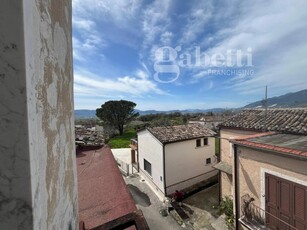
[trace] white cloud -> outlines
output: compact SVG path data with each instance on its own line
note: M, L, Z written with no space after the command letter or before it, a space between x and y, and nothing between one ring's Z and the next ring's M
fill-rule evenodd
M105 42L97 35L93 34L90 34L84 41L83 46L86 50L90 50L91 51L97 49L97 47L99 47L106 46Z
M202 32L207 29L206 26L208 26L210 19L212 19L213 15L213 8L214 10L212 3L209 1L198 1L192 8L189 13L187 17L187 22L183 28L182 31L182 36L179 42L181 44L188 44L191 42L195 41Z
M73 37L72 39L73 47L73 55L74 59L81 61L85 60L83 55L82 54L82 43L77 38Z
M245 5L240 11L245 12L233 27L221 29L215 34L215 39L217 40L222 38L223 40L215 46L209 49L212 52L217 52L221 50L234 49L239 48L244 49L251 47L256 51L265 49L278 44L280 40L293 33L296 31L306 29L306 23L307 15L304 8L307 6L307 3L303 4L303 1L272 1L269 3L259 3L252 5ZM272 47L276 49L280 47ZM287 44L290 46L293 44ZM305 33L307 32L299 31Z
M119 77L113 80L105 78L100 77L92 73L86 71L80 72L75 73L74 77L75 87L75 94L79 95L90 95L94 96L101 95L106 95L110 94L115 95L125 95L137 97L141 97L147 95L155 94L162 95L166 95L168 94L158 88L156 84L150 80L146 72L139 70L135 74L135 76L127 76Z
M255 74L249 77L239 76L231 78L227 83L227 88L230 88L242 94L252 95L256 95L262 92L265 85L268 84L270 89L273 94L280 94L307 88L306 74L307 70L307 59L306 55L307 51L307 29L307 16L306 11L307 5L306 1L264 1L260 2L251 2L240 4L237 10L238 15L233 15L234 11L227 13L232 21L232 27L223 27L223 23L219 21L220 28L212 36L210 44L215 44L205 51L210 56L215 53L225 53L229 49L239 49L246 50L250 46L253 50L252 56ZM205 77L204 70L194 75L195 80ZM219 14L225 14L221 11L213 16L218 20L224 17ZM203 45L208 45L209 41L205 39Z
M153 43L158 36L159 35L161 35L166 32L168 25L169 27L170 20L168 14L169 16L169 9L171 2L170 0L164 0L166 1L157 0L159 1L155 1L151 4L145 9L144 10L142 16L142 30L144 38L143 46L146 48Z
M257 11L252 13L246 20L237 26L236 31L250 31L249 36L244 39L239 36L234 36L227 41L223 46L249 46L254 48L255 64L255 75L244 81L240 80L235 82L232 87L243 94L256 94L263 91L264 85L268 85L270 90L274 94L282 94L291 91L301 90L307 88L306 74L307 70L307 59L306 55L307 49L307 34L307 15L305 10L307 6L307 2L299 1L276 1L267 8L272 10L268 12L264 7L256 7ZM265 15L259 15L260 12L265 12Z
M160 41L162 44L163 45L171 45L171 42L174 36L172 32L166 31L165 32L161 34Z
M80 29L85 31L90 32L93 30L95 30L96 24L93 20L80 18L76 16L75 15L72 19L73 27L77 29Z
M133 29L131 22L135 20L141 9L142 4L142 0L115 0L117 1L111 0L73 0L73 11L75 16L86 18L90 18L94 19L98 21L110 22L115 24L118 28Z
M85 58L95 53L102 47L106 46L106 43L98 36L94 34L89 34L82 40L81 40L75 37L72 38L73 44L73 54L74 58L80 61L84 61L88 59ZM101 57L105 58L103 54L99 54L101 55Z
M302 0L279 0L267 1L263 0L255 2L247 1L225 2L221 3L212 0L188 2L191 6L186 12L178 6L176 2L168 0L164 1L160 0L147 2L139 0L100 0L73 0L73 22L76 33L73 39L74 47L74 57L78 60L90 60L87 55L98 55L102 59L109 59L103 55L103 47L114 44L122 44L126 46L132 46L140 53L140 63L146 71L142 71L112 79L98 76L85 72L76 73L76 94L81 95L95 95L99 96L102 92L103 96L112 95L141 97L147 94L157 94L162 95L166 93L159 89L156 82L149 80L155 59L155 51L162 46L182 46L183 51L194 54L194 46L199 45L202 51L210 56L215 53L221 53L225 54L227 50L245 49L252 47L253 53L254 75L250 76L239 75L230 77L226 80L209 81L216 77L208 75L205 68L201 67L181 68L180 82L176 80L175 84L207 82L205 86L199 83L199 88L208 89L224 86L226 90L246 95L258 95L262 93L265 85L269 84L269 90L273 95L307 88L306 74L307 58L307 29L307 2ZM177 14L177 8L182 14Z
M203 70L201 71L200 71L197 73L193 75L192 74L192 78L197 79L203 78L204 77L209 76L208 73L208 71L207 70Z

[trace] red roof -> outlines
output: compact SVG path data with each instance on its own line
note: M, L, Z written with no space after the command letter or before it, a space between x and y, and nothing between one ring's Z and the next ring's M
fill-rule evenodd
M261 139L269 136L276 136L276 138L279 138L279 135L289 136L295 136L293 135L280 134L272 132L266 132L268 133L263 133L246 136L233 139L231 142L240 145L247 146L253 148L261 149L288 154L304 157L307 157L307 150L303 151L305 150L298 149L294 147L287 147L276 144L268 143L261 143L255 139L257 138Z
M86 151L82 151L77 154L78 189L79 213L79 221L84 221L86 229L90 229L98 226L137 210L134 202L119 170L116 162L111 151L107 146L99 149Z

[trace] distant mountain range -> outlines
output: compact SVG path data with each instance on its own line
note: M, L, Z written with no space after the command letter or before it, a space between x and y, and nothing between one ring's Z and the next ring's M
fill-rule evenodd
M184 114L187 113L197 113L214 112L221 112L226 110L228 109L219 108L215 108L213 109L203 109L205 110L197 109L178 110L161 111L155 110L144 110L146 111L140 110L134 110L137 112L141 115L155 114L164 113L172 113L179 112ZM75 118L78 119L91 118L95 118L96 116L96 110L75 110Z
M270 98L267 100L267 104L269 108L286 108L291 107L289 108L298 107L307 107L307 89L305 90L304 90L292 93L288 93L284 95L279 96ZM247 105L243 108L252 108L263 107L263 100L261 100Z
M95 118L96 116L96 110L87 110L83 109L81 110L75 110L75 118L78 119L91 118Z
M214 108L212 109L195 109L177 110L162 111L154 110L144 110L146 111L140 110L136 110L136 112L137 112L141 115L155 114L162 113L172 113L179 112L183 114L190 113L203 113L211 111L214 112L221 112L226 110L227 109L219 108Z
M305 90L304 90L292 93L288 93L284 95L276 97L269 98L268 101L268 107L271 108L302 107L307 107L307 89ZM176 110L165 111L151 110L135 110L141 115L153 114L164 113L172 113L176 112L185 113L198 113L213 112L215 113L222 112L230 109L222 108L216 108L212 109L198 109ZM78 119L91 118L95 118L96 116L96 110L75 110L75 118ZM261 101L254 102L247 105L242 108L259 108L263 106L263 100L259 100ZM239 109L241 108L236 108Z

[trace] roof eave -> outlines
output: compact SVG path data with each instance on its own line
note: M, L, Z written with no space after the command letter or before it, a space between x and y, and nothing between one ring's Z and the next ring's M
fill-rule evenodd
M252 146L246 143L242 143L242 141L231 140L230 142L237 145L253 149L258 150L269 152L275 154L280 154L286 157L298 159L302 160L307 161L307 156L303 155L300 155L286 152L282 151L280 151L273 149L263 148L256 146ZM298 150L292 149L296 151Z
M215 137L215 135L205 135L201 136L190 138L183 139L171 141L166 141L160 143L167 144L173 143L186 141L202 138L211 137Z

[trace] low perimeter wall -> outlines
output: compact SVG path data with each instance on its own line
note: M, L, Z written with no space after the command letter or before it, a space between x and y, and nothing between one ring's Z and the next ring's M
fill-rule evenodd
M218 170L215 169L206 173L192 178L172 185L166 187L166 195L168 196L172 194L177 190L187 190L188 192L189 188L190 188L202 183L203 182L209 180L209 179L217 176L218 174Z

